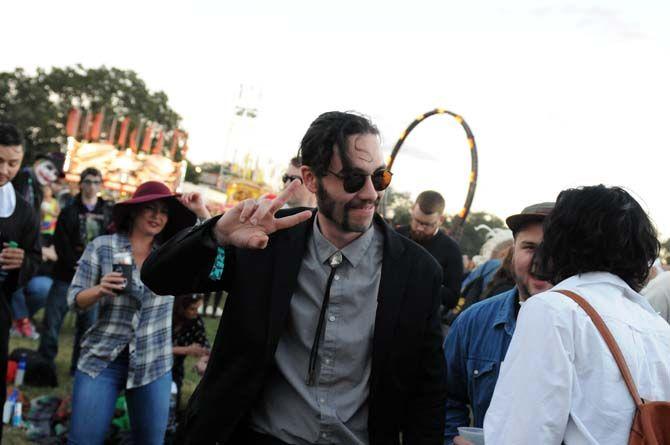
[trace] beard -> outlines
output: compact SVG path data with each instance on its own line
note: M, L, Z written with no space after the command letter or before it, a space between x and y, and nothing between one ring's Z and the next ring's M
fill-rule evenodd
M316 194L318 211L331 221L338 225L342 231L347 232L364 233L370 228L372 221L365 225L353 223L350 219L350 210L364 207L373 203L376 209L380 201L379 195L374 202L370 201L363 201L355 198L344 204L341 218L339 221L336 214L338 204L328 193L320 180L319 180Z
M423 232L416 231L411 229L411 226L410 228L410 239L420 244L422 244L428 241L433 238L434 234L428 235Z

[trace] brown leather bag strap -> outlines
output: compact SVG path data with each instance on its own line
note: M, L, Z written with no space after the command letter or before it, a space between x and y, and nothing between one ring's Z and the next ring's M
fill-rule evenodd
M616 341L603 320L594 308L581 296L569 290L554 290L570 298L578 304L589 316L605 341L611 352L616 362L635 404L639 408L643 403L629 370L624 357Z

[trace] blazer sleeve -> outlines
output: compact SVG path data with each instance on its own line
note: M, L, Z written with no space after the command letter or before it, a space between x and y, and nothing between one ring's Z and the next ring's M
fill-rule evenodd
M158 295L176 295L190 293L203 293L221 290L229 291L234 272L235 256L235 249L231 247L225 247L225 262L222 275L219 279L209 278L219 251L211 231L220 217L219 215L199 225L183 230L151 253L144 263L141 272L142 282Z
M417 376L416 383L413 393L410 397L406 412L408 417L403 437L405 445L426 445L430 444L441 445L444 440L445 417L447 393L446 384L446 369L442 345L442 332L439 315L440 297L440 289L442 285L442 277L437 268L433 277L431 291L431 304L430 311L425 320L426 326L422 347L420 371Z

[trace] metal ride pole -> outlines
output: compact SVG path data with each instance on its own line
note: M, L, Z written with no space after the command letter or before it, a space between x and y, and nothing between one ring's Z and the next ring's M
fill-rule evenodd
M465 131L470 149L471 161L469 184L467 193L464 205L455 218L452 226L450 235L457 240L461 238L464 223L470 211L476 188L478 173L478 163L477 150L474 136L469 126L461 116L445 109L437 108L419 116L402 132L392 151L388 165L388 169L391 170L397 155L407 137L418 124L431 116L435 115L444 114L452 116L462 126Z

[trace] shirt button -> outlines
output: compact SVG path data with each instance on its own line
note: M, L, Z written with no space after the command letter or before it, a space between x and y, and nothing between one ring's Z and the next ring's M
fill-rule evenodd
M326 364L330 364L331 362L331 360L330 359L326 359L324 360Z
M325 438L329 435L325 432L324 432L320 434L322 435L321 436L324 438Z
M329 321L332 322L334 322L336 319L336 317L332 315L329 316Z
M473 374L476 375L480 374L479 373L479 371L478 370L474 370Z
M325 403L325 399L324 398L320 398L320 400L319 400L321 404L324 404Z
M335 275L334 278L336 281L339 281L340 277L339 275Z

